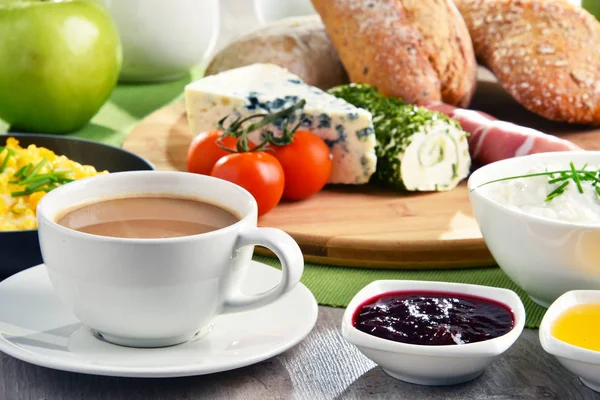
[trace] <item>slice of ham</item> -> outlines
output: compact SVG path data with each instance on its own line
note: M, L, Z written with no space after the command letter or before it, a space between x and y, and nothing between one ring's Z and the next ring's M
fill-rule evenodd
M569 141L529 128L508 122L499 120L483 112L459 108L440 102L429 102L421 105L431 110L441 112L458 121L463 129L470 134L469 139L469 146L472 159L478 164L484 165L504 159L537 153L563 151L581 150L581 148Z

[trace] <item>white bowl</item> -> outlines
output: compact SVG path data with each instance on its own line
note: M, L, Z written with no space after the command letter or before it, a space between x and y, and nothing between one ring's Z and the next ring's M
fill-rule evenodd
M580 224L547 219L528 214L499 203L486 196L485 192L492 188L493 184L477 190L471 190L486 182L504 177L519 175L525 173L532 167L549 164L589 163L591 165L600 165L600 151L578 151L576 152L565 152L543 153L503 160L481 167L470 176L468 183L472 208L486 244L497 263L512 280L527 292L531 299L542 306L547 307L562 294L570 290L581 289L600 289L600 225Z
M400 380L416 384L432 386L452 385L469 381L477 377L517 340L523 329L525 321L525 312L521 299L511 290L476 285L440 282L390 280L379 280L365 286L352 300L346 310L342 322L342 335L349 342L353 344L367 357L382 367L387 374ZM513 329L502 336L485 341L460 345L450 345L432 346L407 344L377 337L363 332L353 326L353 317L358 308L367 300L382 294L395 291L436 291L477 296L505 304L512 310L515 320Z
M557 317L569 308L579 304L594 303L600 302L600 291L592 290L576 290L567 292L558 298L548 309L541 323L539 331L539 338L543 349L550 354L556 357L559 362L567 369L579 377L584 384L595 391L600 392L600 352L586 349L572 345L557 339L551 335L551 329L553 324Z

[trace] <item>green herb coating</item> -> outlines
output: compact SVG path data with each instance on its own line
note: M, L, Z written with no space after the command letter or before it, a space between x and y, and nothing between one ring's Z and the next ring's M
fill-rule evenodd
M456 129L462 131L461 127L458 122L439 112L429 110L423 107L408 104L400 99L382 95L375 87L365 84L352 83L331 88L328 92L333 95L344 100L357 107L365 109L371 113L376 137L376 145L375 149L378 160L376 171L371 180L384 185L406 190L403 180L401 171L402 155L411 142L414 134L422 132L427 133L429 128L435 123L443 122ZM456 178L457 165L453 165L454 177ZM439 160L443 160L444 154L440 153ZM461 154L458 158L466 156Z

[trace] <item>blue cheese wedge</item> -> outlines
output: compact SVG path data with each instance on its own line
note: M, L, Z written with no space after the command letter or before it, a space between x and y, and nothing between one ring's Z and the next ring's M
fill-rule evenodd
M258 113L275 112L295 104L303 98L306 102L300 117L305 119L302 128L310 131L321 137L331 149L333 158L332 169L329 183L338 184L362 184L367 183L376 170L377 159L375 151L375 137L371 113L312 86L304 84L300 78L281 67L271 64L254 64L203 78L186 86L185 93L188 120L191 131L194 135L207 130L217 128L220 120L228 115L232 119ZM264 127L278 135L281 131L281 125L276 123ZM260 131L250 139L260 140Z

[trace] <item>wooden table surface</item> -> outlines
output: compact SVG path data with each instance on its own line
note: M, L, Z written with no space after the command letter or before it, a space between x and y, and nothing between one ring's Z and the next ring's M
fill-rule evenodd
M63 372L31 365L0 353L0 400L104 399L108 400L199 399L264 399L412 399L600 399L600 395L587 388L574 376L560 366L554 358L543 351L539 343L537 330L526 329L516 343L478 379L463 385L433 388L404 383L388 376L378 367L342 339L339 327L344 310L320 306L317 326L303 342L279 356L255 365L227 372L195 377L160 379L115 378Z

